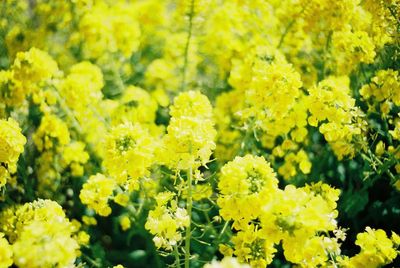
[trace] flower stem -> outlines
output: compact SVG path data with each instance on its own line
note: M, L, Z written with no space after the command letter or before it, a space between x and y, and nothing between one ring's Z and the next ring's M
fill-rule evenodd
M194 4L195 0L191 0L190 7L189 18L189 22L188 31L187 29L188 34L185 46L184 55L184 63L182 71L182 76L181 91L184 91L186 86L186 77L188 62L188 57L189 49L192 33L193 24L194 10Z
M175 263L177 268L180 268L181 267L179 253L178 248L175 244L174 249Z
M218 237L218 240L222 240L221 239L224 234L226 230L229 225L230 221L226 221Z
M192 167L190 167L188 171L188 177L187 184L188 182L187 202L187 211L189 218L190 222L189 225L186 230L185 241L185 268L189 268L190 258L190 250L191 230L191 224L192 204Z

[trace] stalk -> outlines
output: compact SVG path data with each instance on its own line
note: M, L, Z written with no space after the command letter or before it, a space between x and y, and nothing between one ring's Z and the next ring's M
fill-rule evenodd
M188 55L190 44L191 39L192 35L193 22L194 12L194 4L195 0L191 0L190 7L189 18L189 22L188 31L187 29L188 34L185 46L184 55L184 63L182 73L183 71L182 76L181 91L183 91L185 89L186 85L186 77L188 62Z
M190 258L190 250L191 230L191 224L192 204L192 168L191 166L188 172L188 183L187 202L187 211L190 221L189 225L186 230L185 241L185 268L189 268Z
M174 251L175 261L176 267L180 268L181 266L180 262L180 258L178 248L175 244Z

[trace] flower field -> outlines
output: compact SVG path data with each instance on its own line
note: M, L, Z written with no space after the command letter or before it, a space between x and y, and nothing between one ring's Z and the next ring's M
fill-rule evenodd
M348 268L400 267L400 0L20 0L0 0L0 268L140 267L211 268L317 267Z

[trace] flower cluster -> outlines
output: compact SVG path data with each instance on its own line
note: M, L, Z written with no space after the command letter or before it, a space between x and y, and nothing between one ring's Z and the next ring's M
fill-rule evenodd
M17 168L17 162L21 154L24 150L24 146L26 142L26 139L21 132L21 130L17 122L10 118L7 120L0 120L0 165L0 187L5 186L6 182L10 175L16 172Z
M234 220L233 227L239 232L232 238L233 250L222 245L222 251L227 255L234 254L243 262L249 263L254 267L263 267L272 262L276 250L273 245L282 243L286 259L294 263L312 266L322 265L329 260L329 249L325 242L326 235L320 235L337 229L337 214L336 207L339 191L324 184L309 185L303 188L297 188L291 185L286 186L283 191L278 188L276 176L269 164L261 157L246 155L244 158L238 157L227 163L221 170L220 181L218 185L221 195L218 200L218 204L221 208L220 215L226 220ZM309 254L319 258L309 258L301 252L306 248ZM250 211L249 207L254 207Z
M181 233L190 223L190 219L185 209L178 206L173 192L160 192L155 198L157 203L155 208L149 212L149 215L145 225L146 229L154 236L153 240L156 247L171 251L174 247L178 246L182 239L182 235Z
M367 263L372 267L379 267L390 263L397 257L400 238L397 234L393 232L391 238L389 238L384 230L380 229L376 230L369 227L366 227L365 233L359 233L356 240L355 244L361 248L361 252L350 258L344 258L340 260L340 264L344 267L363 267Z
M149 174L149 168L152 164L154 160L153 154L156 144L156 140L150 136L149 132L139 124L133 125L130 123L124 123L113 128L107 137L105 143L106 150L103 164L108 171L110 175L114 177L118 183L122 185L126 184L128 189L131 191L138 189L138 179Z
M103 216L107 216L111 213L111 209L108 204L108 200L111 196L115 187L115 181L107 177L102 174L95 174L97 175L92 175L84 185L80 193L80 198L83 204L85 204L89 207L95 210L99 215Z
M355 106L355 100L349 94L349 79L346 77L329 77L319 83L317 87L309 89L310 103L309 110L311 114L308 120L311 126L319 126L320 131L331 145L333 150L340 160L345 156L349 156L354 157L356 148L352 140L358 139L361 143L362 137L361 137L364 125L365 125L362 112Z
M20 267L72 267L75 260L79 254L79 245L73 234L79 230L66 218L62 209L56 202L49 200L42 200L40 199L31 203L27 203L17 208L9 208L2 212L0 217L1 225L0 229L10 241L10 246L2 239L2 245L5 245L1 252L9 259L2 260L3 267L7 267L13 263Z
M159 153L160 162L163 163L173 169L184 170L191 168L196 168L207 163L211 155L212 151L215 147L214 138L216 134L212 117L212 107L206 96L202 95L200 92L192 91L182 93L176 97L170 111L171 119L167 128L167 133L163 138L160 152Z
M99 2L90 11L89 9L83 14L81 19L79 22L79 39L84 41L83 52L86 58L97 58L103 56L106 52L113 53L118 52L127 57L137 50L140 42L140 29L134 14L132 14L129 4L125 4L121 3L116 5L110 6L103 2Z

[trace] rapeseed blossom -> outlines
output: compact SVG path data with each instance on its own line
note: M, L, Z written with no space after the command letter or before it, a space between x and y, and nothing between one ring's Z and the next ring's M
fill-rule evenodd
M0 267L207 267L367 267L398 266L400 241L396 224L400 219L400 83L399 77L400 34L400 0L185 0L173 1L77 0L71 1L29 0L6 0L1 3L0 34Z

